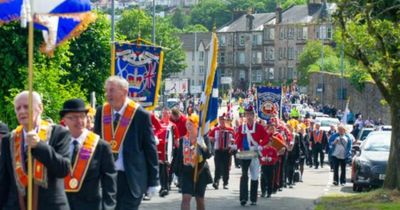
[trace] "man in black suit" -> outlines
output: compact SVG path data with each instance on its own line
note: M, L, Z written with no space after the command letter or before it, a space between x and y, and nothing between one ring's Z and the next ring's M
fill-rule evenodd
M318 121L316 121L314 127L314 129L311 134L310 140L312 144L313 162L316 170L317 168L318 170L319 164L323 169L324 157L324 153L323 151L325 147L326 149L327 141L328 143L326 132L322 130L320 130L321 123ZM320 161L318 161L318 156L320 157Z
M1 154L1 141L2 137L8 134L9 132L8 126L4 123L0 121L0 156Z
M70 148L71 158L71 171L64 181L68 199L71 210L114 210L116 205L116 179L117 174L115 168L114 161L110 145L103 140L96 134L87 129L87 115L88 111L83 100L79 99L72 99L65 102L60 115L71 134Z
M150 119L150 114L136 103L128 98L128 91L129 83L123 78L116 76L110 76L105 83L105 88L107 103L101 107L98 108L96 113L94 131L111 144L112 150L116 157L116 168L118 172L117 183L117 210L123 210L138 209L144 193L148 193L149 195L153 195L159 191L158 161L156 144Z
M3 138L2 143L2 149L0 161L0 209L9 210L27 209L26 196L28 179L27 174L27 156L28 146L30 146L33 160L34 181L33 198L33 207L37 206L37 210L70 210L66 194L64 190L64 178L69 172L70 165L69 154L69 140L70 136L68 131L60 126L52 125L45 121L41 120L41 115L43 111L43 107L41 99L37 92L33 92L33 125L34 129L30 131L27 130L29 121L28 112L28 91L23 91L16 96L14 100L14 106L17 118L20 125L11 133Z

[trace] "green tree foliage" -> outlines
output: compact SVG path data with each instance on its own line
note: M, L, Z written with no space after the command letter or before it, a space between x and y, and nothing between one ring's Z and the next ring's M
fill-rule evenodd
M391 110L391 122L392 126L391 145L388 166L386 172L386 177L384 183L384 188L400 190L400 155L400 119L400 87L399 83L400 79L400 28L399 24L400 20L399 4L398 1L376 1L368 0L364 1L354 0L337 0L338 9L335 15L335 20L337 21L339 36L344 43L346 54L356 60L363 65L364 69L374 80L382 95L389 105Z
M228 7L230 11L235 12L246 12L250 9L257 13L268 12L272 12L275 10L276 6L276 1L274 0L228 0Z
M181 8L177 8L171 18L172 24L179 29L182 29L186 27L188 23L188 19L186 15L184 13Z
M156 22L156 44L162 46L166 48L165 53L163 71L163 78L168 77L171 73L178 72L184 70L186 66L185 61L185 55L180 42L179 38L175 35L181 31L173 26L170 21L164 18L158 18ZM133 40L138 38L138 34L140 33L141 37L146 40L151 40L151 28L152 23L151 20L151 16L140 10L133 9L131 10L127 10L123 12L121 19L117 24L117 29L121 34L126 36L129 40Z
M190 23L193 24L199 24L203 25L211 31L214 25L218 28L232 20L232 16L230 12L226 3L222 1L218 0L206 0L202 1L192 9Z
M292 5L299 5L306 4L307 2L307 0L281 0L281 6L284 10L285 9L291 6Z
M332 65L328 65L329 64L331 63L328 62L334 62L334 60L330 57L335 57L335 53L333 49L329 46L322 46L322 43L319 41L308 41L302 53L300 54L299 59L298 71L300 76L299 79L299 83L303 85L309 84L308 83L308 78L309 74L310 66L311 65L315 64L320 66L324 63L320 60L323 54L324 58L330 58L326 61L327 65L324 64L322 67L323 71L325 69L330 69L328 70L334 71ZM323 49L323 53L322 55L322 51Z
M65 75L62 79L63 82L71 81L75 81L81 85L81 89L85 91L85 99L89 99L90 92L95 91L97 95L98 102L102 104L104 92L103 82L110 74L110 61L111 55L110 46L111 26L110 22L104 14L98 14L97 20L89 26L87 30L82 33L79 37L70 42L70 50L71 54L70 58L71 62L69 62L65 68L68 70L69 74Z
M201 32L208 32L208 29L202 25L198 24L194 25L189 25L184 28L183 28L182 32L186 33Z

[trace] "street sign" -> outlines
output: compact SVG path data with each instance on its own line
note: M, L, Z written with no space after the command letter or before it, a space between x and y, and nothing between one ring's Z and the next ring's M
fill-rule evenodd
M221 84L231 84L232 82L232 77L221 77Z

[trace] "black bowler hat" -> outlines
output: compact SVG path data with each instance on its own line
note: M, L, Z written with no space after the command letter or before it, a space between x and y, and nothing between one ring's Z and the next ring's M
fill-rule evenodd
M9 131L8 126L4 123L0 122L0 134L7 134Z
M88 113L89 108L88 110L85 106L85 105L84 101L81 99L72 99L65 101L63 105L63 109L60 112L61 119L65 114L71 112L83 112Z

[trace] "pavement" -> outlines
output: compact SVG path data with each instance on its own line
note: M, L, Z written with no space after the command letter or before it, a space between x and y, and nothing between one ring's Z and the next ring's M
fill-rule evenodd
M316 169L307 167L306 165L302 182L297 183L292 189L287 188L283 188L283 191L273 194L271 198L259 198L256 206L247 205L244 207L241 206L239 200L239 184L241 172L240 169L236 169L233 164L230 174L229 190L222 189L221 182L219 190L215 190L211 185L208 185L205 197L206 210L225 210L244 209L259 210L263 209L284 210L309 210L314 209L319 200L320 197L329 194L352 194L352 186L349 180L345 186L332 186L333 174L330 170L328 164L323 168ZM170 210L180 209L181 199L181 194L177 192L177 188L173 185L172 189L169 195L163 198L158 196L154 197L149 201L143 201L139 209ZM213 175L214 173L214 162L212 158L208 160ZM191 205L192 210L197 208L193 197ZM347 177L350 177L350 168L347 168ZM261 194L259 188L259 195Z

